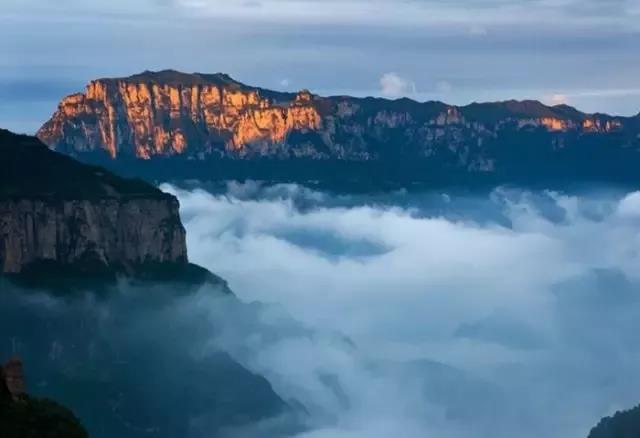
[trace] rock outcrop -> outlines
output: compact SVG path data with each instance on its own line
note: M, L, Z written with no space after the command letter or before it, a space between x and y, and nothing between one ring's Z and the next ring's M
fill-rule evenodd
M39 131L38 137L56 149L69 152L105 151L112 159L124 154L146 160L155 156L187 155L204 157L219 154L241 157L258 153L267 155L276 152L274 145L284 144L291 132L317 131L321 129L321 116L311 94L305 91L295 96L264 91L246 86L223 74L209 75L189 75L171 71L156 73L147 72L129 78L96 80L89 84L85 93L68 96L61 103L57 112Z
M26 387L22 362L18 356L13 356L2 368L2 375L4 378L4 383L9 394L14 401L22 400L26 395Z
M25 392L22 362L14 356L4 367L0 367L0 435L4 438L23 438L28 437L51 438L88 438L87 432L72 412L50 400L32 398Z
M146 263L181 263L186 261L185 235L178 219L178 205L175 201L152 199L118 199L49 201L45 199L0 200L0 256L2 272L17 273L34 262L53 261L63 265L80 264L124 269Z
M15 274L43 264L72 268L82 272L131 272L143 265L187 265L185 231L179 219L179 205L176 198L140 181L122 179L100 168L85 165L50 150L35 138L15 135L0 129L0 273Z

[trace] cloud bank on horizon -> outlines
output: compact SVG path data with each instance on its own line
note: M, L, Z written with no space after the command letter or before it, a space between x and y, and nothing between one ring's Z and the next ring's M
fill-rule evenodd
M553 104L562 95L563 100L584 110L634 115L640 108L640 59L636 56L640 38L640 5L634 0L468 0L454 3L435 0L356 0L344 1L292 0L229 1L207 0L79 1L5 0L0 15L0 120L5 127L32 133L53 111L61 96L81 90L90 79L108 76L122 76L150 69L174 68L179 70L210 72L223 71L246 83L279 89L308 88L320 94L390 95L385 85L392 74L411 86L394 87L394 95L404 95L420 100L440 99L454 104L513 98L537 98Z

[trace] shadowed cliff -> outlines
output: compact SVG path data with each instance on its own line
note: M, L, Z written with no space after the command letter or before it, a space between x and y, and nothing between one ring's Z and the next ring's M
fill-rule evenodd
M0 129L0 272L26 285L64 286L77 281L90 284L123 275L140 280L183 281L195 283L206 281L223 282L203 269L188 263L184 228L179 219L179 205L177 199L142 181L121 178L101 168L82 164L70 158L52 151L34 137L17 135Z
M251 372L213 342L227 314L248 312L252 309L235 298L225 281L205 269L188 262L184 228L180 220L177 199L140 180L126 180L98 167L87 166L51 150L35 138L0 131L0 356L17 352L24 358L34 395L57 400L74 410L93 438L136 438L144 436L167 438L183 436L242 436L233 431L287 414L290 410L264 377ZM20 392L19 399L3 405L4 380L0 379L0 436L10 438L47 437L81 438L86 435L69 412L55 404L22 394L23 382L13 376L11 390ZM211 317L210 309L224 308L222 315Z

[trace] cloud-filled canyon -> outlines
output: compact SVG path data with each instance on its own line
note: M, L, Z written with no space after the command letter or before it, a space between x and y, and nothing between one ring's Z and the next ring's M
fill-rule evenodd
M639 364L636 335L640 313L638 286L640 194L600 188L573 194L501 188L482 194L432 192L353 195L331 194L293 185L264 186L251 182L216 186L160 186L179 197L190 259L224 277L239 300L210 285L187 292L169 284L145 289L123 282L114 294L57 297L35 292L4 293L0 310L3 352L18 351L26 360L34 392L53 395L76 410L99 437L117 431L125 436L208 436L385 437L393 433L408 437L585 437L600 417L637 403ZM97 395L91 403L80 402L83 386ZM228 416L238 409L251 414L242 419Z
M294 186L261 187L251 183L231 186L215 195L198 189L189 191L163 186L180 197L191 258L224 276L242 300L271 303L276 310L263 316L263 323L277 325L281 314L292 316L313 333L272 340L256 332L222 339L247 367L266 376L279 394L299 400L308 410L315 431L304 436L384 436L401 430L403 436L549 437L586 436L597 418L637 402L638 380L637 330L639 317L637 227L640 220L640 194L598 190L573 195L502 188L482 196L436 193L353 196L330 195Z

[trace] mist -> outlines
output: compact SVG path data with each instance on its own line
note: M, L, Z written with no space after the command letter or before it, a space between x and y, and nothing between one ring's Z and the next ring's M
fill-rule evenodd
M85 293L61 297L0 282L0 353L5 357L15 351L25 360L29 393L52 397L73 409L95 437L294 437L303 438L365 437L510 438L517 437L584 438L601 417L640 402L640 358L637 337L639 327L640 193L598 188L573 194L501 188L482 194L400 191L393 193L361 195L330 194L294 185L265 186L250 181L217 187L162 185L180 199L190 259L226 279L234 295L226 294L224 285L207 285L191 290L170 284L152 286L121 282L107 294Z
M312 332L267 340L259 333L226 332L216 340L251 370L267 377L281 397L298 400L309 412L307 437L372 437L399 434L408 437L585 437L601 416L640 402L640 359L636 334L640 325L638 285L640 194L598 188L576 194L499 188L485 195L398 192L393 194L357 196L332 195L293 185L269 187L251 183L231 184L218 192L162 186L179 197L191 259L224 277L241 300L268 303Z

